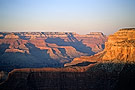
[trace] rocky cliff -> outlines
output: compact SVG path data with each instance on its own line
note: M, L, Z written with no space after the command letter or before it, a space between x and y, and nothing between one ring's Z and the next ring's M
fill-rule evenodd
M75 33L67 32L14 32L10 33L4 32L2 33L1 31L1 37L3 37L3 39L0 39L0 44L10 44L9 49L5 52L20 52L25 53L26 50L26 53L29 53L29 51L26 45L27 43L31 43L32 44L36 46L34 47L40 48L42 50L51 48L56 47L56 48L60 48L60 46L63 46L64 49L65 47L64 46L67 46L75 48L77 51L88 54L93 54L102 51L104 48L104 44L107 39L105 35L102 34L104 33L97 32L93 33L95 32L85 35L80 35ZM86 51L81 50L81 49L85 49ZM90 50L92 51L87 51Z
M86 62L88 63L77 64L79 65L61 68L44 68L34 69L30 68L24 69L16 69L9 73L8 78L7 80L0 84L0 90L43 90L130 90L135 89L134 85L135 81L135 77L134 79L135 73L135 64L125 63L90 63Z
M66 63L72 61L73 58L82 56L91 55L103 50L104 48L104 44L107 38L106 36L99 32L87 34L88 35L80 35L73 32L1 32L0 35L0 71L2 70L6 70L7 72L8 66L11 70L15 68L35 67L60 67L64 65L64 63Z
M37 68L31 69L33 68L21 69L16 69L9 73L8 78L6 81L1 84L0 85L0 89L5 90L9 90L7 89L14 90L14 89L21 90L71 90L133 90L135 89L134 85L135 81L135 70L134 47L134 34L135 29L122 29L112 35L110 35L108 41L106 42L104 51L101 52L92 56L83 56L79 58L75 58L71 63L67 64L66 63L66 67L60 68L43 68L35 69Z
M105 48L104 52L106 52L102 59L105 60L113 60L117 59L115 60L130 61L135 61L135 29L133 28L129 29L121 29L117 32L112 35L111 34L108 38L108 42L105 43Z
M88 61L92 62L105 61L114 61L129 62L135 62L135 28L124 28L126 29L121 29L115 33L111 35L108 36L108 40L109 41L105 42L105 48L102 52L98 53L93 56L81 56L80 58L76 58L70 63L65 64L65 66L73 65L83 62Z

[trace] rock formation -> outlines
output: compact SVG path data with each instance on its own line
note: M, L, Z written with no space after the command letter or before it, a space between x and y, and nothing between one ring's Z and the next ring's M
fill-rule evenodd
M112 35L110 35L108 36L108 40L109 41L105 42L105 48L102 52L98 53L93 56L83 56L79 58L75 58L72 62L68 63L65 64L65 66L73 65L83 62L88 61L92 62L105 61L114 61L129 62L135 62L135 53L134 55L135 51L135 28L124 28L126 29L121 29L117 32Z
M73 47L78 50L81 50L78 48L83 48L85 49L90 48L93 53L93 54L103 50L104 48L104 44L107 38L106 37L106 36L99 32L87 34L88 35L80 35L75 33L67 32L26 32L4 33L4 31L1 35L2 38L4 35L4 39L0 39L0 44L10 44L9 48L12 48L12 50L6 50L8 53L8 51L11 52L18 52L16 51L24 53L26 52L29 53L29 50L23 50L25 47L25 49L28 47L24 46L28 43L31 43L35 45L35 47L40 48L41 50L49 48L46 44L53 45L57 46L58 49L58 46L69 46ZM90 55L91 55L90 53L88 54L88 49L87 52L83 52L86 53L86 54L83 55L85 55L87 54ZM20 44L22 48L18 49L18 48Z
M83 41L81 42L86 45L86 46L91 48L93 52L97 52L95 53L102 51L104 48L104 43L107 39L105 35L101 32L90 32L89 34L85 35L75 35L75 36L79 41Z
M10 39L18 39L20 37L16 35L13 34L15 33L10 33L12 34L8 34L4 37Z
M93 73L88 69L92 66L90 65L89 65L85 67L75 67L57 68L51 68L33 69L21 69L13 70L13 71L9 73L8 78L4 83L0 85L0 89L6 89L15 90L13 89L22 90L58 90L64 89L69 90L92 90L97 90L101 89L106 90L113 90L114 86L116 82L115 79L110 79L115 76L116 77L114 73L103 73L103 71L97 70L96 72L96 68L94 73ZM113 81L115 82L113 83L111 83ZM111 85L112 87L109 86ZM104 78L105 77L107 78Z
M131 29L133 28L129 29L121 29L117 32L112 35L111 34L108 38L108 42L105 43L105 48L104 52L106 52L102 59L105 60L113 60L117 59L115 60L130 61L135 61L135 29Z
M80 35L76 33L72 32L0 32L0 71L4 69L4 70L9 71L13 69L16 68L35 67L63 67L65 63L70 62L71 62L73 58L79 57L81 56L92 55L98 52L103 50L104 46L103 48L105 42L107 38L106 36L99 32L87 34L88 35ZM9 69L11 69L10 70L6 70Z
M51 90L133 90L135 89L134 85L135 81L135 73L134 44L135 29L122 29L112 35L110 35L108 41L106 42L104 51L103 51L92 56L83 56L79 58L75 58L72 62L65 65L67 67L61 68L42 68L34 69L30 68L24 69L16 69L9 73L8 78L7 80L0 85L0 89L6 89L15 90L13 89L22 90L46 90L44 89ZM53 44L52 47L57 47L57 45ZM75 39L72 40L75 41Z

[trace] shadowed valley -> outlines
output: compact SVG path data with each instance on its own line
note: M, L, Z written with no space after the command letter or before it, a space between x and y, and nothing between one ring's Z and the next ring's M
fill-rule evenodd
M0 71L4 70L5 71L10 71L14 69L15 68L28 68L51 67L63 67L65 63L70 62L71 62L73 58L82 56L87 55L92 55L103 50L105 48L103 47L102 47L107 39L106 36L99 32L97 33L92 33L85 35L80 35L75 33L65 32L10 32L12 33L6 32L1 32L0 35Z
M14 89L21 90L130 90L134 90L135 89L134 85L135 81L135 55L134 57L135 49L135 42L134 44L135 38L135 29L133 28L124 28L126 29L122 29L108 37L108 40L105 44L105 48L103 51L93 55L89 56L82 56L78 58L72 59L74 60L70 62L65 64L63 68L33 68L19 69L15 69L9 73L8 78L7 80L0 85L0 89L5 89L16 90ZM74 42L81 43L77 41L76 40L76 39L72 39L76 41ZM65 43L62 43L63 46L66 46ZM54 41L50 42L51 43L55 43L55 39ZM92 51L91 49L90 52Z

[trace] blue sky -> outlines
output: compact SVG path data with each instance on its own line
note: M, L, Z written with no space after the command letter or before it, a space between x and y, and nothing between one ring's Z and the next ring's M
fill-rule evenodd
M76 32L80 34L85 34L91 32L102 32L106 34L111 34L115 32L120 28L129 27L135 27L135 0L0 0L0 31L43 31L45 32L50 31L60 32L65 31L69 31Z

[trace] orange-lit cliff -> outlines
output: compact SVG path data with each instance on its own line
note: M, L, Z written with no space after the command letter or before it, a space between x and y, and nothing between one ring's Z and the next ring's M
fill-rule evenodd
M134 40L135 32L134 34L135 29L122 29L112 35L110 35L108 41L106 42L104 51L101 52L92 56L83 56L79 58L75 58L72 62L65 65L67 67L61 68L40 68L36 69L36 68L16 69L9 73L8 78L7 80L0 85L0 89L6 89L15 90L13 89L22 90L130 90L134 90L135 89L134 85L135 81L135 73L134 44Z

